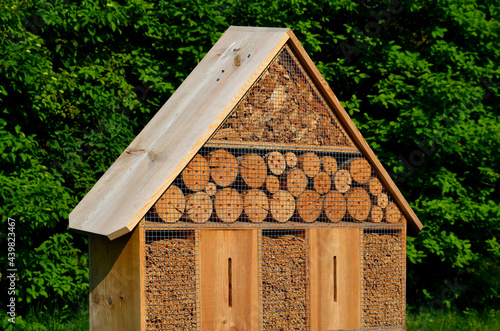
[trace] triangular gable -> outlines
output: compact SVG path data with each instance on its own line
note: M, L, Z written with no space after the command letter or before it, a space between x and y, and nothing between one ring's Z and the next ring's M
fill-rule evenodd
M277 137L287 137L288 142L267 135L268 141L243 140L237 142L242 148L246 144L271 145L275 147L280 144L309 145L323 151L332 150L363 154L372 170L372 177L378 178L404 218L408 219L410 230L416 234L421 229L422 225L348 116L290 29L230 27L195 69L144 129L70 214L70 228L78 231L103 235L113 239L131 231L146 214L165 191L176 181L183 170L198 152L205 153L201 149L216 142L234 144L235 140L220 137L224 129L237 129L231 122L229 116L240 117L241 111L250 97L249 88L258 86L255 81L267 79L263 73L271 64L279 63L277 56L288 41L290 59L301 64L299 69L306 80L302 80L315 101L312 121L324 121L329 115L329 127L335 134L311 130L299 131L293 134L279 133ZM276 113L283 111L279 94L288 90L279 86L267 97ZM269 75L281 68L269 69ZM283 103L290 102L288 97Z

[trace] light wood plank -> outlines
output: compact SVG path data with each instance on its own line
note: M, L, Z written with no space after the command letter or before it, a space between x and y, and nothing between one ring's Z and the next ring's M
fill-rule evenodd
M90 330L141 330L141 291L140 276L141 262L139 245L140 239L140 229L138 228L133 232L111 242L107 237L93 235L89 236L90 292L89 298L90 314Z
M292 31L290 29L288 33L290 37L288 44L294 51L297 57L308 72L326 100L335 110L339 120L356 145L362 152L374 168L377 174L386 188L394 198L409 222L410 234L417 235L423 227L422 224L390 176L377 158L373 151L354 124L328 84L310 58Z
M258 268L257 229L251 230L200 230L200 261L202 330L258 330ZM231 302L231 308L229 302L229 285L228 262L229 257L231 261Z
M214 132L275 56L289 38L287 34L289 29L230 27L166 103L70 214L70 228L80 231L104 235L112 239L131 231L150 208ZM240 66L235 66L234 61L237 55L240 59Z
M310 247L311 311L311 330L333 330L356 329L361 327L360 304L360 234L361 228L332 228L322 229L314 228L309 230ZM336 268L333 267L336 260Z

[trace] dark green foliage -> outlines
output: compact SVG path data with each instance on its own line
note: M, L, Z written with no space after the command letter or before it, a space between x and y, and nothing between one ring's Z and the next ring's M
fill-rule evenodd
M19 276L18 296L21 314L31 304L46 305L55 298L69 308L87 292L86 241L81 235L67 233L68 214L179 85L229 25L274 26L292 28L386 168L391 174L425 226L419 237L408 239L408 294L410 307L421 306L430 309L498 306L500 289L500 197L498 189L500 176L499 65L499 4L491 1L430 0L426 2L410 0L402 2L383 0L220 1L204 2L198 0L156 1L35 1L0 1L0 192L1 234L6 230L7 216L16 219L16 260ZM0 265L6 265L6 254L0 254ZM5 279L3 274L0 289L5 294Z

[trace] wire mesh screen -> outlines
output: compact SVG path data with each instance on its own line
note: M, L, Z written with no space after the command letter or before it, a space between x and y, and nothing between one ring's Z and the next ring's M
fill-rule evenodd
M195 231L177 230L145 230L144 260L145 264L145 314L147 330L198 330L200 325L197 272L198 267L197 258L197 243Z
M309 329L309 299L308 242L305 230L263 230L260 237L261 250L260 255L260 302L261 330L304 330Z
M364 229L362 236L362 293L362 327L370 328L398 330L405 329L406 315L405 311L406 305L405 297L406 277L405 250L406 240L404 230L400 228L372 229Z

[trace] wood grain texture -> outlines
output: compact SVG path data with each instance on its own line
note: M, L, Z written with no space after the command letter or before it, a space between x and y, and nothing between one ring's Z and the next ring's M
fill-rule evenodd
M310 250L310 275L311 325L311 330L338 330L357 329L361 327L360 304L360 256L360 228L313 228L309 230ZM334 276L334 256L336 261L336 287Z
M288 39L288 29L280 28L264 28L230 27L143 130L80 202L69 216L70 228L82 232L101 234L113 239L130 232L140 220L215 131L279 51ZM233 65L235 56L240 56L240 66Z
M250 230L200 230L200 268L201 290L201 307L202 313L201 330L257 330L259 317L258 278L258 264L257 229ZM229 302L229 290L228 259L231 258L231 308Z
M90 293L89 297L90 315L90 330L141 330L141 316L142 312L141 301L141 276L140 231L139 227L131 233L112 241L105 237L96 235L89 235L89 277Z
M354 124L328 84L322 76L297 38L290 29L287 33L290 37L288 44L293 50L295 54L310 75L313 81L324 97L335 112L340 122L355 144L365 156L371 165L381 181L383 185L393 197L400 207L408 222L409 234L416 235L419 233L423 226L422 224L390 176L380 162L370 147Z

